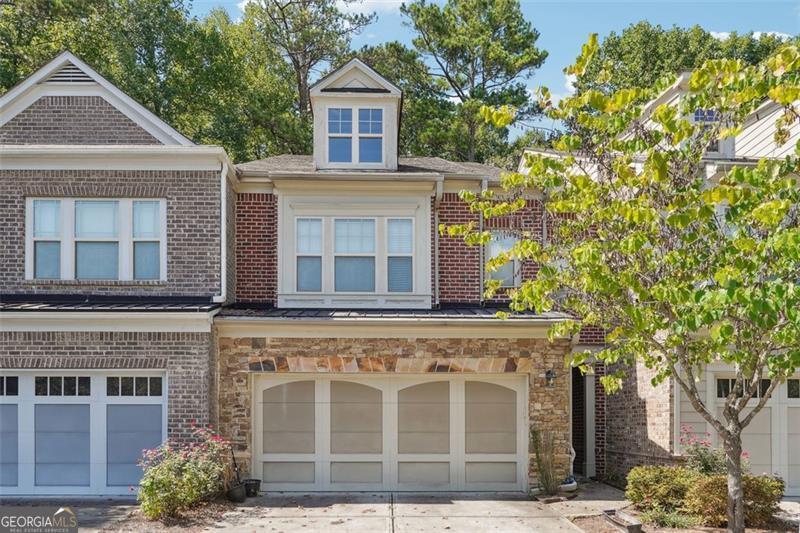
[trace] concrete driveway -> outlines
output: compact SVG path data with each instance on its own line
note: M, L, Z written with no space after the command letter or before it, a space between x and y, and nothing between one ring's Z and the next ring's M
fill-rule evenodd
M258 531L294 533L326 532L378 533L429 532L433 533L534 532L581 532L554 507L535 502L518 493L506 494L420 494L398 493L350 494L280 494L251 498L243 505L227 508L220 514L166 526L158 522L145 522L136 510L135 501L84 500L59 503L70 506L77 513L81 531L123 532L192 531L232 531L241 532ZM16 506L32 503L17 501Z

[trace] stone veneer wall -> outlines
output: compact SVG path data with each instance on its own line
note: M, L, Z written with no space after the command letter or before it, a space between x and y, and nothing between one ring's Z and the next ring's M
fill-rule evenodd
M43 96L13 118L0 128L0 144L123 144L127 145L154 144L162 143L143 129L100 96L73 96Z
M168 437L180 440L191 439L191 423L204 424L209 423L211 374L214 369L209 363L209 353L211 349L211 333L97 332L0 332L0 372L15 369L90 369L94 370L129 369L164 369L167 376L168 414Z
M508 373L527 374L529 382L529 411L532 425L555 432L560 474L565 477L569 470L570 402L569 392L570 372L564 369L564 355L571 348L567 340L551 343L542 339L425 339L403 338L386 339L356 338L306 338L222 337L217 338L217 420L221 433L232 440L242 461L249 468L252 437L252 377L258 373L279 372L324 373L337 372L360 373ZM545 371L553 368L557 374L555 386L549 389L545 382ZM529 468L532 486L536 483L535 464L532 453Z
M637 363L636 367L625 369L627 376L620 391L606 397L606 455L605 476L612 483L622 484L630 469L635 466L645 464L671 464L675 462L673 437L674 433L673 400L674 391L670 379L654 388L651 383L654 372Z
M210 297L220 291L220 175L218 171L131 171L109 170L0 170L0 284L4 293L30 294L35 293L70 294L75 292L118 295L141 295ZM121 281L25 280L24 260L25 242L25 197L124 198L165 198L167 205L167 281ZM233 294L235 286L228 289Z

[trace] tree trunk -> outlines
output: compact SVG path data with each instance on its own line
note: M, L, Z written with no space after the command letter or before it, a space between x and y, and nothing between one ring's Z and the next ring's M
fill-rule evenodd
M742 478L741 457L742 453L741 438L741 432L730 434L724 441L724 448L726 456L728 498L727 521L728 522L727 531L735 533L744 533L745 529L744 499Z

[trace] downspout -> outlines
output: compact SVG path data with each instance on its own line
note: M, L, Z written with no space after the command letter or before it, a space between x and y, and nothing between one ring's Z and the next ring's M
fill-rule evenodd
M485 258L486 246L479 246L479 303L482 308L485 303L484 290L483 290L485 282ZM483 178L481 181L481 193L485 192L488 188L488 178ZM479 232L484 232L484 218L482 213L479 213Z
M439 255L439 244L440 240L439 231L439 210L443 195L443 178L436 181L435 187L434 210L434 295L433 308L439 308L440 303L439 299L440 295L439 264L440 260Z
M224 303L227 298L227 181L228 165L223 161L220 176L220 185L221 189L220 196L221 207L220 224L221 231L220 240L221 244L220 257L220 272L221 276L220 285L220 294L213 297L212 301L215 303Z

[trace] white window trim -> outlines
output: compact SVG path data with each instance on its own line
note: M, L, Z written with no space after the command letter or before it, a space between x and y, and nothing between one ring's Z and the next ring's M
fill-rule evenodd
M158 198L93 198L27 197L26 201L25 216L25 280L40 282L75 281L90 283L126 281L142 283L167 280L167 237L166 200ZM77 280L75 273L75 242L118 242L119 273L117 279L99 280ZM118 201L118 233L116 238L96 237L87 237L75 238L75 220L74 213L76 201ZM132 206L135 201L159 201L160 233L159 238L133 238ZM134 280L133 241L159 242L160 276L155 280ZM33 204L37 200L60 200L60 237L35 238ZM34 242L39 240L46 241L60 241L60 251L61 261L59 278L35 278L34 266Z
M387 107L383 105L347 105L343 103L325 105L324 124L324 160L327 168L369 168L380 169L385 168L387 158L386 135L386 127ZM350 109L352 113L352 123L351 134L345 134L329 133L328 121L329 109ZM382 109L382 134L360 133L358 115L359 109ZM359 137L381 138L381 161L376 163L363 163L359 161ZM350 162L331 162L329 151L329 138L337 138L348 137L352 139L351 145L352 153Z
M278 290L278 307L291 308L313 307L318 308L408 308L429 309L431 305L431 275L430 256L431 250L430 197L416 198L379 199L375 197L347 198L279 195ZM334 264L333 219L374 218L376 222L376 277L375 292L334 292ZM322 218L322 292L297 291L296 267L297 261L297 231L296 222L298 218ZM392 218L412 219L413 233L412 272L413 292L388 292L388 265L386 220Z

